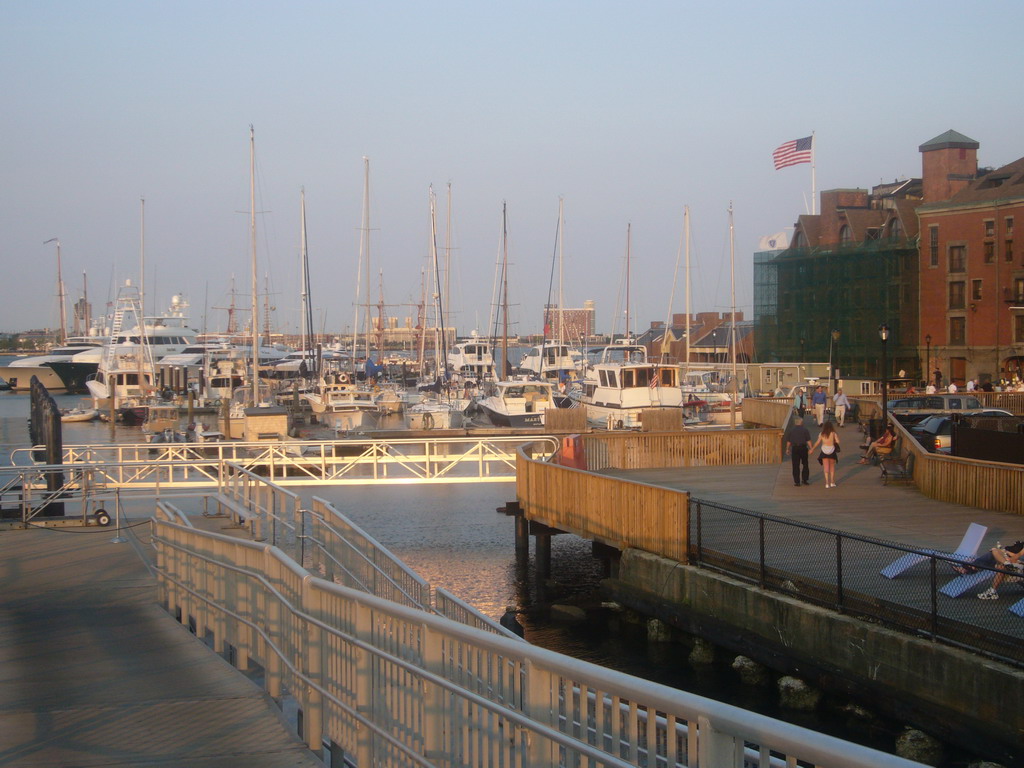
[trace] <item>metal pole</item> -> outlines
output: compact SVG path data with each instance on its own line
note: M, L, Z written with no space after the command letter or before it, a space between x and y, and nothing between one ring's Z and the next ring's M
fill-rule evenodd
M121 508L119 492L120 488L115 488L115 517L116 535L111 541L111 543L124 543L128 540L120 535L120 516Z
M882 343L882 375L881 379L882 389L882 403L881 401L882 412L883 430L887 425L887 343L889 332L888 326L884 324L879 328L879 332Z

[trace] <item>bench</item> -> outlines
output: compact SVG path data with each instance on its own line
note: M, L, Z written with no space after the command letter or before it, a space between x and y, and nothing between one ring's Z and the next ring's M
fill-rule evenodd
M915 457L914 453L910 452L905 456L901 458L890 458L884 459L880 462L883 484L887 485L889 481L902 481L913 482L913 472Z
M961 541L955 551L950 553L933 550L922 550L906 553L881 571L881 575L891 579L903 573L911 567L936 555L963 562L969 562L974 559L982 540L987 532L987 526L975 523L971 523L963 536Z

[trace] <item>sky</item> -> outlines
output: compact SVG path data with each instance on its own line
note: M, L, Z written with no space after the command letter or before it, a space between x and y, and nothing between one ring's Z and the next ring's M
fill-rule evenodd
M683 207L690 208L691 312L730 312L733 262L736 308L752 319L752 256L763 236L786 230L811 206L811 165L774 170L770 154L780 143L814 133L816 189L865 186L920 175L919 145L952 128L980 142L979 164L996 167L1024 156L1019 30L1024 28L1024 4L1004 2L623 2L550 0L546 2L145 2L7 0L0 9L0 287L0 332L59 326L56 242L58 237L69 309L86 285L95 312L103 309L126 279L137 284L144 263L147 312L163 310L175 293L185 296L194 328L223 332L234 285L236 306L251 306L250 124L256 139L256 257L259 291L268 291L276 331L300 332L300 193L304 189L313 320L326 333L351 333L358 302L383 300L400 322L421 304L432 254L429 188L436 193L436 251L451 263L446 313L461 334L491 332L495 275L504 250L502 212L506 208L509 314L514 333L540 332L545 303L595 301L598 332L625 331L627 255L631 331L686 310L683 237ZM369 246L362 245L365 158L369 158ZM565 211L560 260L556 246L559 201ZM730 260L730 204L735 258Z

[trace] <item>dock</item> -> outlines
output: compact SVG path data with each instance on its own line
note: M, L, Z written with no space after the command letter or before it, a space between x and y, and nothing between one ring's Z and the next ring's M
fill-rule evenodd
M0 732L5 734L0 747L0 765L35 766L233 766L255 768L323 765L288 728L279 709L261 688L200 641L155 602L156 581L150 569L149 521L120 533L125 542L113 542L115 530L97 527L8 530L0 538L4 592L0 600Z

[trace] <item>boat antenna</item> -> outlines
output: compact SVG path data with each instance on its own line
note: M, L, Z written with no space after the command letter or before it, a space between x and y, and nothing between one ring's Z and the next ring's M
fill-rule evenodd
M258 368L259 364L259 323L257 253L255 200L255 166L254 127L250 123L250 223L251 245L251 333L252 355L252 406L258 405L259 397Z
M60 326L60 345L66 344L67 332L66 301L64 284L62 278L61 249L61 244L59 238L51 238L42 244L56 243L57 271L57 282L59 306Z

